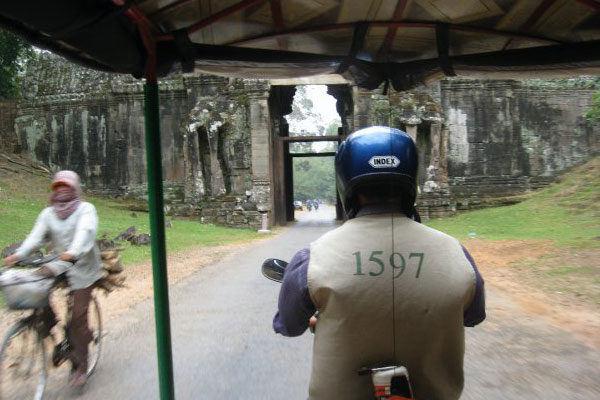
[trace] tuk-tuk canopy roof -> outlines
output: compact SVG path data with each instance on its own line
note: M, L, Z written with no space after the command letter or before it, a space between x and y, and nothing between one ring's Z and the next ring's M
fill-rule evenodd
M175 72L197 71L248 78L287 78L339 73L362 87L372 89L387 81L399 91L428 81L456 74L481 77L550 77L600 73L600 2L596 0L132 0L20 0L1 2L0 7L0 25L20 35L36 46L50 50L91 68L143 77L154 64L159 77Z

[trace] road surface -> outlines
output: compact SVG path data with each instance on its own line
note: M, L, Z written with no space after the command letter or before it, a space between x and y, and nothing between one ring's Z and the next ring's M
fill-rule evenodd
M312 348L312 336L308 333L298 338L284 338L273 333L271 323L276 306L279 285L262 277L259 266L266 257L290 259L294 253L334 226L332 208L322 207L318 212L297 213L299 222L282 234L204 268L188 279L170 288L176 399L306 399ZM488 318L482 326L467 330L467 349L465 362L466 382L463 399L585 399L600 398L600 353L588 347L536 317L521 312L510 300L499 293L488 290ZM158 387L153 308L152 301L144 301L111 322L99 368L83 393L65 387L66 377L64 372L52 371L47 399L158 399Z

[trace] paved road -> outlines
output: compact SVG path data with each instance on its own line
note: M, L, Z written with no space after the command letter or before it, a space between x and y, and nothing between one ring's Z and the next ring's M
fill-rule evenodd
M171 307L176 395L177 399L306 399L312 347L310 333L293 340L273 334L271 326L279 285L262 277L258 268L264 259L270 257L289 259L295 251L336 225L323 208L317 213L301 212L299 222L281 235L203 269L171 290ZM488 295L488 319L483 326L467 331L466 382L464 399L545 399L552 398L585 399L600 398L600 354L536 318L521 313L507 298L490 291ZM96 374L88 385L84 395L64 389L65 375L53 374L48 399L78 398L93 399L158 399L158 388L152 301L140 304L111 324L112 330L106 338L103 357Z

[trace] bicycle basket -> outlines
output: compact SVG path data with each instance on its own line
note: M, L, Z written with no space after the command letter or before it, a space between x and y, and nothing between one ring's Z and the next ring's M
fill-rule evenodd
M49 296L53 283L53 278L46 278L36 274L31 270L10 269L0 275L0 287L9 308L15 310L41 308L49 305Z

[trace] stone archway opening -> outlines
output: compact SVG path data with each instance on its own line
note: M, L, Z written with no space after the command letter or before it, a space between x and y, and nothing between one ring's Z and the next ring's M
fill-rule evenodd
M289 150L292 161L292 197L294 202L293 213L293 220L332 220L336 218L335 206L337 197L336 192L334 158L338 145L338 141L304 141L290 143ZM307 136L338 136L342 124L340 116L336 109L336 99L327 92L327 85L298 85L296 89L292 105L292 112L284 117L288 123L289 129L289 136L300 139ZM314 203L321 204L320 211L314 207Z
M326 151L328 152L308 153L291 153L293 168L293 198L294 202L293 215L294 220L332 220L337 218L336 206L337 206L337 196L334 161L335 151ZM332 142L328 142L333 146L337 147L337 143ZM308 205L312 205L311 209Z
M326 88L326 94L335 98L335 111L339 117L337 124L331 125L314 126L314 122L295 124L287 116L292 115L303 107L305 113L299 117L314 118L307 108L312 107L305 101L306 97L296 96L297 92L306 92L306 86L288 85L272 85L269 101L272 127L272 205L272 224L283 225L295 219L294 201L305 201L309 198L329 200L336 209L335 217L339 219L343 216L337 194L325 193L320 195L318 191L313 191L311 195L299 192L299 185L295 185L294 167L314 168L310 164L323 166L327 156L331 161L336 152L339 141L343 140L351 129L353 109L352 90L348 84L328 84ZM335 187L335 174L332 161L331 166L320 183L318 177L313 176L315 184L329 182L329 186ZM325 93L325 87L320 88Z

